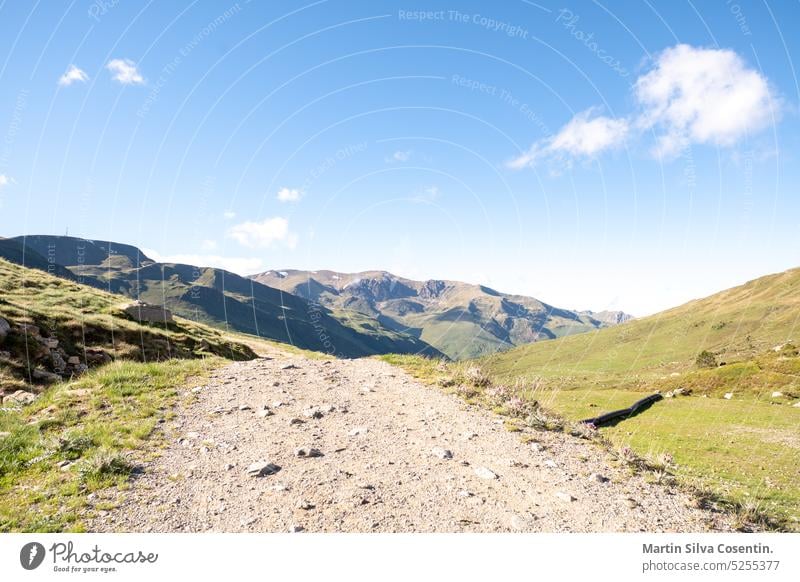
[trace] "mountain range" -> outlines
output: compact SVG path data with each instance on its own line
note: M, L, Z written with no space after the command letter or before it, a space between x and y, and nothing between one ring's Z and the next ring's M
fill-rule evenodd
M627 321L631 317L621 312L574 311L557 308L530 297L504 294L483 286L443 280L413 281L380 270L348 275L331 271L268 271L248 278L217 268L154 261L137 247L120 243L49 235L34 235L0 240L0 257L111 292L166 307L178 315L202 323L289 343L299 347L352 358L385 353L416 353L428 356L458 359L490 354L524 344L603 328Z
M555 307L530 297L502 293L485 286L446 280L414 281L383 271L369 271L350 274L325 270L303 271L286 269L269 271L250 277L256 281L336 310L356 311L375 319L388 329L420 339L453 359L471 358L509 349L516 346L594 330L627 321L631 317L621 312L579 312Z

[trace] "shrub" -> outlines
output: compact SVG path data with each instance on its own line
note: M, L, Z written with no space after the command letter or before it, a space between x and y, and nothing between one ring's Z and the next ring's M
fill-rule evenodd
M716 368L718 365L716 357L713 353L707 350L702 350L698 355L695 362L698 367L703 368Z
M75 460L81 457L85 451L94 446L94 442L91 437L77 433L72 432L60 439L59 446L59 451L64 454L65 458L69 460Z
M99 479L115 476L121 476L128 475L133 471L134 467L122 454L108 450L101 450L94 456L83 461L80 467L80 473L84 480Z
M538 407L527 417L526 422L529 427L539 430L556 431L564 430L564 422L561 418L550 414Z

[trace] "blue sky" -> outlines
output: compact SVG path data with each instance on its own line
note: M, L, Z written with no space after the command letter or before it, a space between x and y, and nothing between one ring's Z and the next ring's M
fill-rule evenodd
M598 4L594 2L344 2L147 2L144 1L0 2L0 236L55 232L136 244L160 258L226 267L244 274L275 268L358 270L383 269L414 278L447 278L485 284L571 308L622 309L641 316L767 273L800 265L798 234L800 224L797 54L800 5L796 2L667 2Z

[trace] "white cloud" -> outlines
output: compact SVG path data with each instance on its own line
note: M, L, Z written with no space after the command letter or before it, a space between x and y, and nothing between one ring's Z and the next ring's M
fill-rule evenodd
M385 160L388 163L402 162L406 162L410 160L412 156L412 150L400 150L395 152L390 156L386 157Z
M128 59L112 59L105 67L112 72L112 78L124 85L135 84L144 84L144 79L139 72L135 63Z
M236 213L232 211L225 211L223 214L223 218L226 220L231 220L236 217Z
M660 53L650 71L638 78L634 85L633 97L640 108L635 115L614 119L596 114L596 108L591 108L577 115L553 136L538 141L526 152L507 162L508 168L519 169L534 165L543 158L560 160L570 163L573 158L589 158L620 145L634 130L640 133L651 130L658 136L652 152L658 156L673 157L685 147L694 143L722 146L733 146L742 138L767 126L780 111L781 104L765 77L747 65L736 52L726 49L708 49L679 44Z
M277 199L282 202L295 202L299 200L302 196L302 192L297 189L284 187L279 190L277 194Z
M265 269L262 259L258 258L220 256L211 254L174 254L163 255L151 249L142 249L145 254L157 262L166 263L174 263L194 265L200 267L210 267L224 269L243 276L256 273L261 272Z
M76 66L71 64L67 70L59 79L58 84L62 86L68 86L76 82L85 83L89 78L86 72Z
M206 251L212 251L217 249L217 242L214 240L206 239L208 240L203 240L201 243L201 250Z
M289 224L287 219L280 217L272 217L259 222L249 221L235 225L228 231L228 235L242 245L249 248L267 248L279 243L290 248L295 248L297 241L297 236L289 230Z
M415 201L420 202L431 203L435 201L439 198L441 193L440 189L436 186L430 186L424 188L419 192L410 198Z
M606 150L617 147L623 143L629 132L629 123L623 119L616 119L595 114L597 108L590 108L576 115L552 137L542 139L533 144L529 150L508 162L507 166L513 169L519 169L534 165L542 158L590 158Z
M755 70L748 67L740 56L731 50L698 48L683 44L667 49L658 55L654 68L635 82L635 96L644 109L638 123L644 129L654 128L659 134L656 153L673 157L688 143L703 143L724 146L734 145L739 139L764 127L770 122L778 104L765 77Z
M9 179L7 175L3 174L0 174L0 188L1 188L9 184L11 180Z

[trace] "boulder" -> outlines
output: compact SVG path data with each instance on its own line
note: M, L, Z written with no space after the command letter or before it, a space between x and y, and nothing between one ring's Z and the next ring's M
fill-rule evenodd
M141 301L137 301L128 305L124 308L124 312L138 322L158 323L173 322L173 317L171 311L164 306L149 304Z
M0 340L4 339L6 335L7 335L11 328L11 327L7 320L0 318Z
M67 359L67 363L70 365L75 366L80 365L81 361L80 357L76 356L71 356Z
M56 338L42 338L40 341L45 347L51 350L57 349L60 341Z
M63 379L60 375L44 370L39 369L35 369L32 373L32 379L36 381L49 384L59 382Z
M4 405L15 406L22 406L30 404L35 401L36 395L22 390L18 390L10 395L4 396L2 402Z
M41 337L40 329L36 326L31 324L24 323L19 325L20 332L27 337L31 337L35 339Z
M66 369L67 363L63 358L61 354L57 351L51 351L51 360L53 364L53 368L58 372L62 372Z

